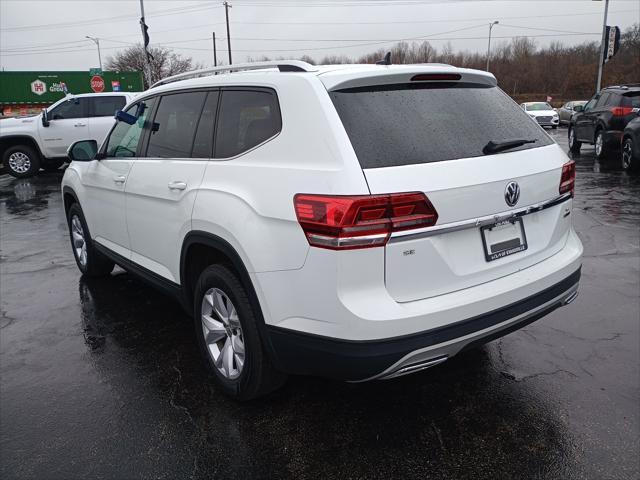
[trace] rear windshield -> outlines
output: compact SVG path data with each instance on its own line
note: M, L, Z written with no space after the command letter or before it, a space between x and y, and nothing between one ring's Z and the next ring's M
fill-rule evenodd
M503 92L496 87L473 84L441 83L437 84L403 84L347 89L329 93L347 132L362 168L374 168L435 162L483 155L483 149L489 141L498 142L513 139L527 139L536 141L507 151L513 151L534 148L554 143L541 128L516 104Z
M640 91L631 92L625 93L623 97L621 106L625 107L640 108Z

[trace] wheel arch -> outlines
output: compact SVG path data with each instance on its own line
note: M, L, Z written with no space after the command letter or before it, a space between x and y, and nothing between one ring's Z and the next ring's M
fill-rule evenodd
M0 137L0 157L3 157L7 149L14 146L21 145L26 145L34 149L41 159L45 158L36 139L29 135L9 135Z
M241 256L229 242L219 236L203 231L192 231L185 236L182 246L180 260L180 283L184 306L190 315L193 315L193 298L195 285L199 276L198 270L193 270L194 264L194 256L205 251L220 263L230 265L238 275L243 286L246 290L253 309L264 350L277 367L280 367L266 327L261 304L252 280ZM207 261L198 266L200 272L206 268Z
M63 194L63 201L65 213L65 218L70 208L73 203L77 203L82 208L79 201L76 192L72 188L68 186L64 186L62 190Z

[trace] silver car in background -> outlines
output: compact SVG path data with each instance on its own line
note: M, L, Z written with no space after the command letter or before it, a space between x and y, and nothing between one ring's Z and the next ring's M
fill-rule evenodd
M562 107L557 110L559 117L559 121L560 125L569 125L571 117L574 114L576 106L583 106L588 102L585 100L581 100L579 101L572 101L565 103Z

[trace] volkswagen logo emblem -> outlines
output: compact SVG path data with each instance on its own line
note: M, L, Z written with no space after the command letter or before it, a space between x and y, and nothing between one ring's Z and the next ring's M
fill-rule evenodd
M512 181L507 184L504 195L507 205L512 207L516 205L519 199L520 195L520 188L517 182Z

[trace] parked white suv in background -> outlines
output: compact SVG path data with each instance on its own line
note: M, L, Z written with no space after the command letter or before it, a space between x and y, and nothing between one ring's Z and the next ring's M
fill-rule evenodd
M287 373L321 375L355 382L402 375L436 365L464 349L500 336L531 322L576 298L583 248L571 225L575 165L552 139L498 87L492 74L442 65L352 65L315 67L300 61L233 65L234 73L181 80L187 75L176 76L145 92L129 106L98 151L95 142L79 142L69 150L73 161L63 177L63 194L74 254L79 268L85 275L109 275L115 263L177 297L194 318L197 340L214 376L227 394L242 399L257 397L281 385Z
M109 93L100 93L69 95L50 106L37 116L2 119L0 123L0 157L6 171L13 176L20 178L36 175L41 167L46 170L57 170L67 159L67 149L76 141L86 139L94 139L101 142L114 124L114 113L122 108L134 98L135 93L121 92L111 92Z

